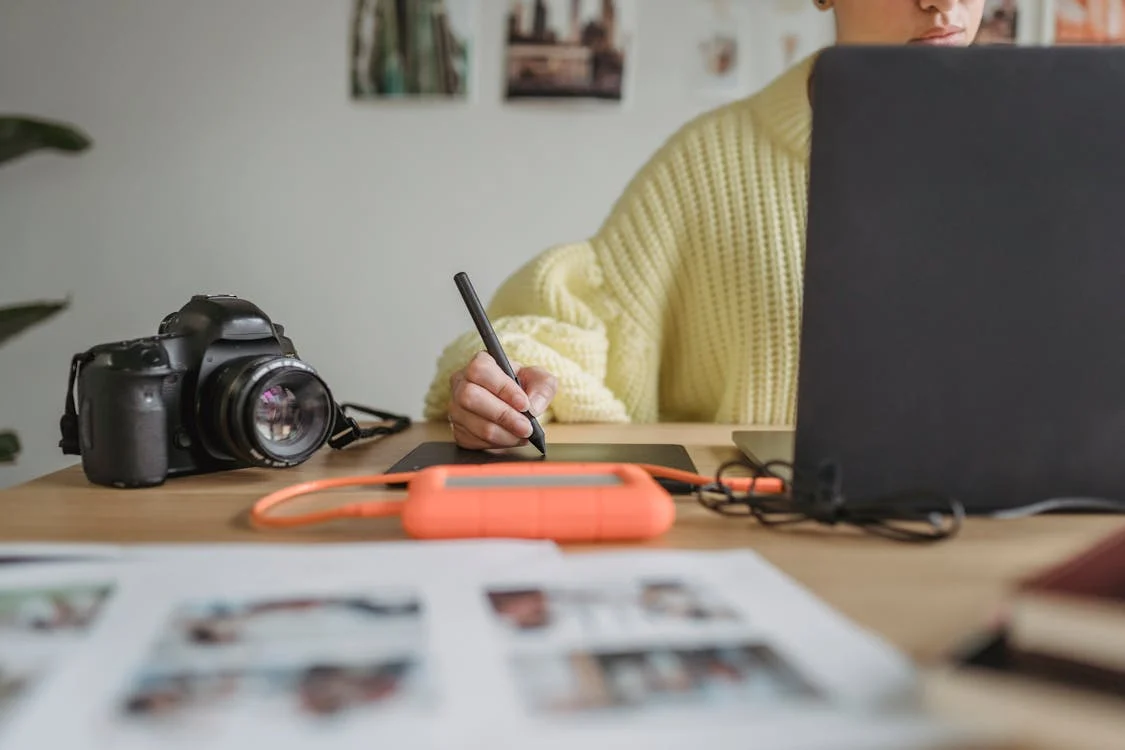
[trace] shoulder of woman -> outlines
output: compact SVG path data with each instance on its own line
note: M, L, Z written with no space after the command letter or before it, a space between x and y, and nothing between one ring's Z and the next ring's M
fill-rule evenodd
M764 142L768 145L790 152L803 160L808 150L812 113L808 98L808 79L812 57L794 66L753 94L706 111L686 122L669 137L655 156L658 163L682 159L693 160L705 158L708 151L717 148L726 152L731 147Z

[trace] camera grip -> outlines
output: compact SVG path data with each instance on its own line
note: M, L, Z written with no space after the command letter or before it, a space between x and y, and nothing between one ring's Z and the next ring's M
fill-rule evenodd
M168 440L168 416L162 391L164 375L100 371L84 384L79 410L81 451L83 468L89 480L98 484L126 488L158 486L166 480L169 467Z

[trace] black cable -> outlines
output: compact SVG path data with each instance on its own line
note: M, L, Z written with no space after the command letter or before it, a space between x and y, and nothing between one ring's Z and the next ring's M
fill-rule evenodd
M869 498L849 499L844 494L841 470L835 462L827 461L821 465L815 479L797 486L778 470L794 474L792 464L780 461L761 462L748 453L746 457L726 462L717 469L715 482L696 489L697 500L707 509L725 516L752 516L763 525L773 527L812 522L830 526L850 525L871 534L896 541L926 543L945 540L958 534L965 516L964 507L958 500L937 493L907 492ZM749 469L751 487L744 493L734 491L723 481L725 473L734 468ZM756 480L765 478L780 480L783 485L782 492L755 492ZM941 507L942 510L923 510L920 506Z
M1023 506L1014 507L988 514L988 517L998 519L1010 519L1028 517L1042 514L1067 511L1076 512L1098 512L1116 514L1125 513L1125 501L1094 497L1060 497L1046 499L1042 501Z
M407 416L379 410L353 403L336 404L336 417L328 443L332 448L340 450L358 440L366 440L374 437L391 435L399 433L411 426L412 420ZM382 420L382 423L367 427L361 427L357 420L347 415L348 409Z

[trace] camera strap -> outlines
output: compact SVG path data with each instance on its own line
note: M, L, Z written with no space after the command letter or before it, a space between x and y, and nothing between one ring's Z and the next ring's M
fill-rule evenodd
M92 358L90 350L73 355L69 374L64 413L60 420L60 429L61 437L59 445L64 455L80 455L79 426L79 421L74 397L76 381L80 368Z
M340 450L356 441L399 433L411 426L412 420L407 416L395 414L350 403L338 404L336 417L328 443L334 449ZM353 418L345 414L348 409L382 420L382 423L367 427L363 427Z

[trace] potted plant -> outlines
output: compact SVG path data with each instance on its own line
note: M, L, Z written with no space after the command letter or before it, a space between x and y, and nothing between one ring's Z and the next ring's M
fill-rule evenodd
M48 150L65 153L75 153L87 150L91 144L90 138L79 130L67 124L32 117L0 115L0 164L12 161L37 151ZM0 306L0 346L27 329L56 315L68 306L69 299L57 300L44 300L4 306ZM20 444L17 434L11 430L0 430L0 464L13 462L20 451Z

